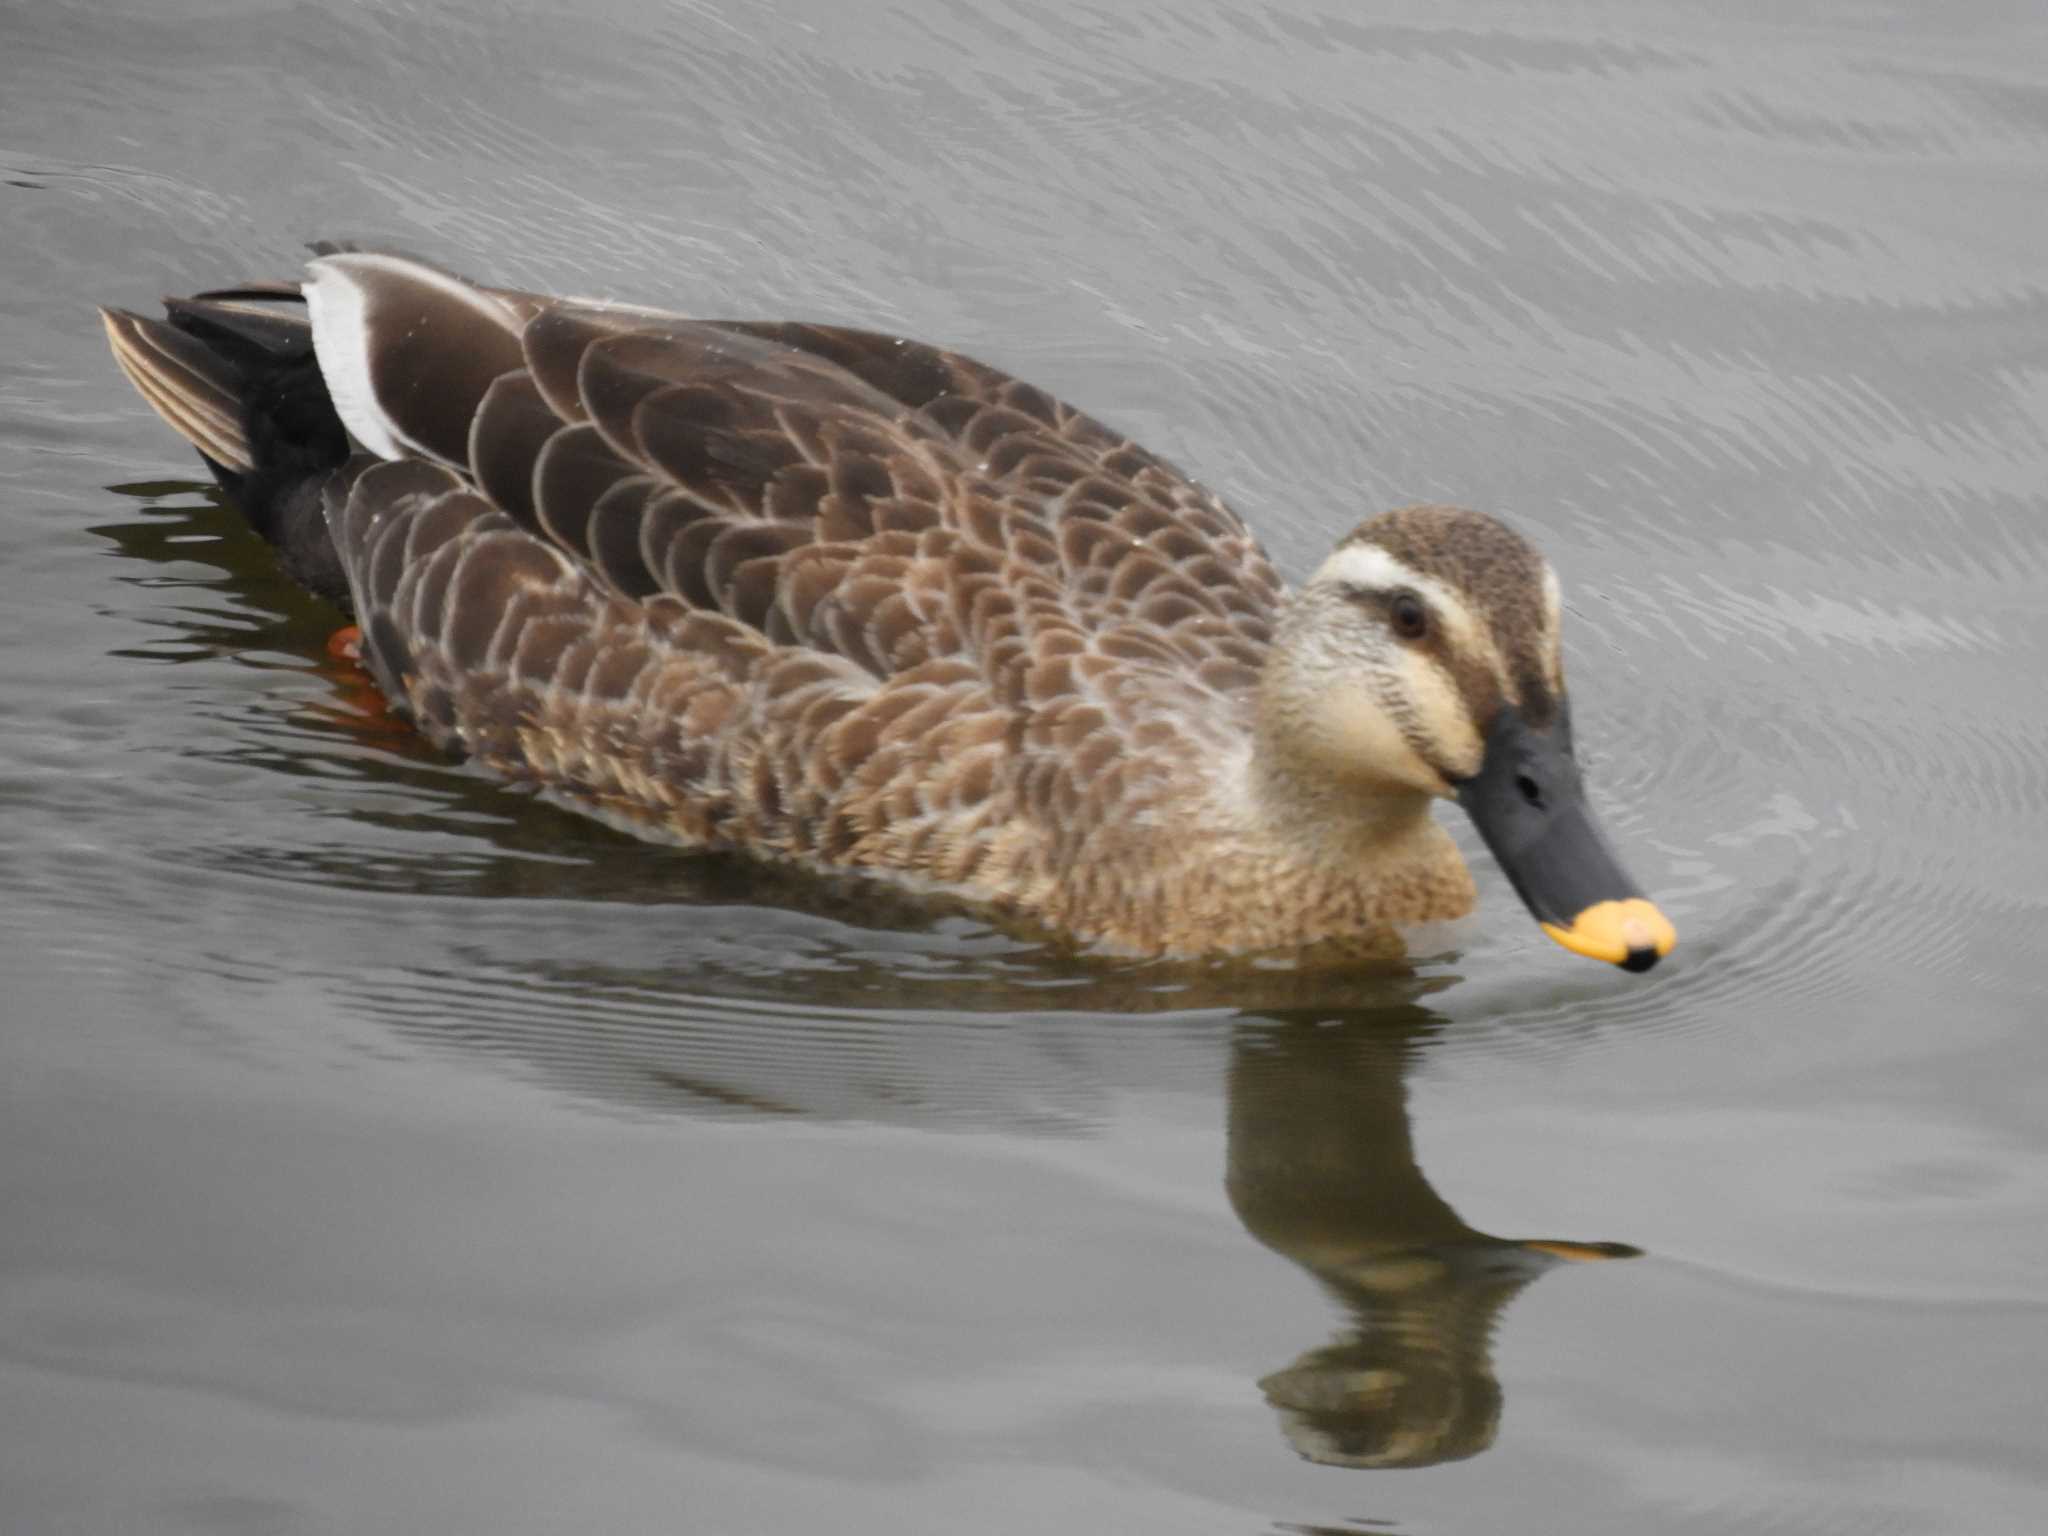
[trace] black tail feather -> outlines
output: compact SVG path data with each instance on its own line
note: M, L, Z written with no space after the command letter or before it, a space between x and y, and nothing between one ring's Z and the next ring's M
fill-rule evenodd
M276 547L285 572L312 592L348 606L348 586L323 516L321 485L350 455L350 442L320 374L307 318L278 307L299 300L298 290L248 285L165 301L167 322L115 311L106 313L109 337L122 368L161 416L192 443L256 532Z
M227 290L185 298L165 297L163 304L173 327L204 341L248 367L311 352L310 328L304 314L283 313L245 300L255 296L253 290Z

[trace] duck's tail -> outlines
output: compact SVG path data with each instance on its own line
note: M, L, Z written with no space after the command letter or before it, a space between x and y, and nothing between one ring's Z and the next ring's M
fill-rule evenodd
M323 482L349 458L350 442L320 373L300 291L296 286L259 284L166 300L162 321L111 307L100 310L112 350L124 373L159 416L195 448L256 531L276 547L287 573L318 594L346 603L347 586L325 524L320 492Z

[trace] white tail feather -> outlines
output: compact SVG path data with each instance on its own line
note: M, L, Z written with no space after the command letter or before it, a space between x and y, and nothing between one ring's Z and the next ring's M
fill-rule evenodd
M380 302L401 297L407 289L428 288L473 310L485 324L517 335L519 317L505 301L424 263L391 255L352 253L317 258L307 264L304 288L320 371L346 430L367 450L389 461L412 456L446 460L404 432L380 399L377 363L378 326Z

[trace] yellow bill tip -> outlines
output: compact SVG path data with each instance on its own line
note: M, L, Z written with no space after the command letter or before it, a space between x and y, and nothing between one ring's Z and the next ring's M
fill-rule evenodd
M1574 953L1637 971L1646 969L1671 951L1677 941L1674 927L1654 904L1641 897L1599 902L1579 912L1568 927L1544 922L1541 928L1555 942Z
M1611 1242L1578 1242L1562 1240L1525 1240L1520 1244L1524 1249L1548 1255L1567 1262L1590 1263L1632 1258L1642 1256L1642 1250L1626 1244Z

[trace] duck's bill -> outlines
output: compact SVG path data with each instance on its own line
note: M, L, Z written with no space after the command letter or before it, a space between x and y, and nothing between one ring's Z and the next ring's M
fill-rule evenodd
M1571 746L1569 719L1563 709L1549 726L1533 729L1514 708L1502 708L1489 730L1481 770L1458 786L1457 797L1518 894L1547 935L1568 950L1636 972L1647 970L1672 949L1677 939L1672 925L1628 877L1592 818Z

